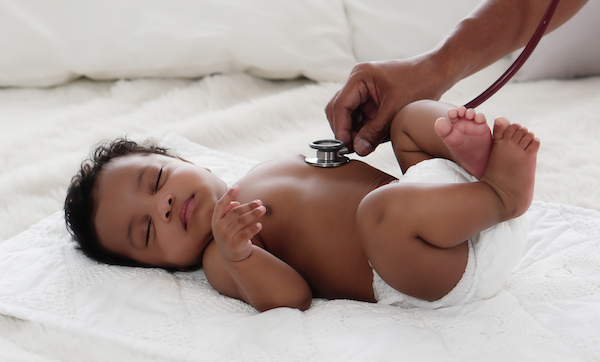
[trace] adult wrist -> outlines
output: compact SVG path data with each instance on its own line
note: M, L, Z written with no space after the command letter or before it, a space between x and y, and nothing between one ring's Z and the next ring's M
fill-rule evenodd
M437 49L437 48L414 58L418 63L421 83L421 87L416 88L420 91L414 96L415 100L422 99L428 99L439 100L443 94L455 85L458 81L462 79L459 74L459 70L451 59L450 55L444 55L444 49Z

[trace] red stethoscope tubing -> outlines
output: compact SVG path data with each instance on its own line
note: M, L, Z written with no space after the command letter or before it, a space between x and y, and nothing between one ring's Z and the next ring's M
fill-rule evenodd
M508 82L521 67L529 57L543 36L550 21L554 14L560 0L552 0L535 32L522 52L519 56L502 76L498 80L482 93L471 101L464 105L465 108L475 108L480 105L494 94Z

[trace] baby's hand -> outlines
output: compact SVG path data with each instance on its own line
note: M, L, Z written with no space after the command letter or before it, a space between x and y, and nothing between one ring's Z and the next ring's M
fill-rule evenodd
M237 185L231 188L216 204L211 223L213 235L221 256L230 261L241 261L249 257L252 252L252 244L250 239L254 236L262 229L262 225L257 221L265 214L266 209L260 200L244 204L232 200L240 190Z

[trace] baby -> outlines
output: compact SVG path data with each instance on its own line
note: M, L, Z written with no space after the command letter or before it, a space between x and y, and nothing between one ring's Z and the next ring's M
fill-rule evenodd
M424 160L441 157L455 162L477 178L476 182L449 184L398 183L394 177L357 160L336 168L320 168L307 165L301 155L263 163L255 167L231 189L208 170L171 155L161 147L140 145L124 139L97 149L92 159L85 161L69 188L65 206L67 226L87 256L110 264L163 267L172 270L189 270L203 266L208 282L222 294L245 301L260 311L283 306L306 310L314 297L352 299L376 303L381 283L394 292L426 301L439 300L457 288L473 256L470 238L484 230L523 214L531 205L539 140L525 128L498 116L491 133L483 115L443 103L425 100L409 104L396 115L390 128L390 136L397 159L403 171ZM374 290L374 275L380 285Z

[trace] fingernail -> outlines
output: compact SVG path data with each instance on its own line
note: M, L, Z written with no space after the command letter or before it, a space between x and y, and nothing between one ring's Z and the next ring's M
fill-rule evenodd
M371 150L372 146L369 142L364 139L360 138L355 143L355 151L360 155L364 155L368 154Z

